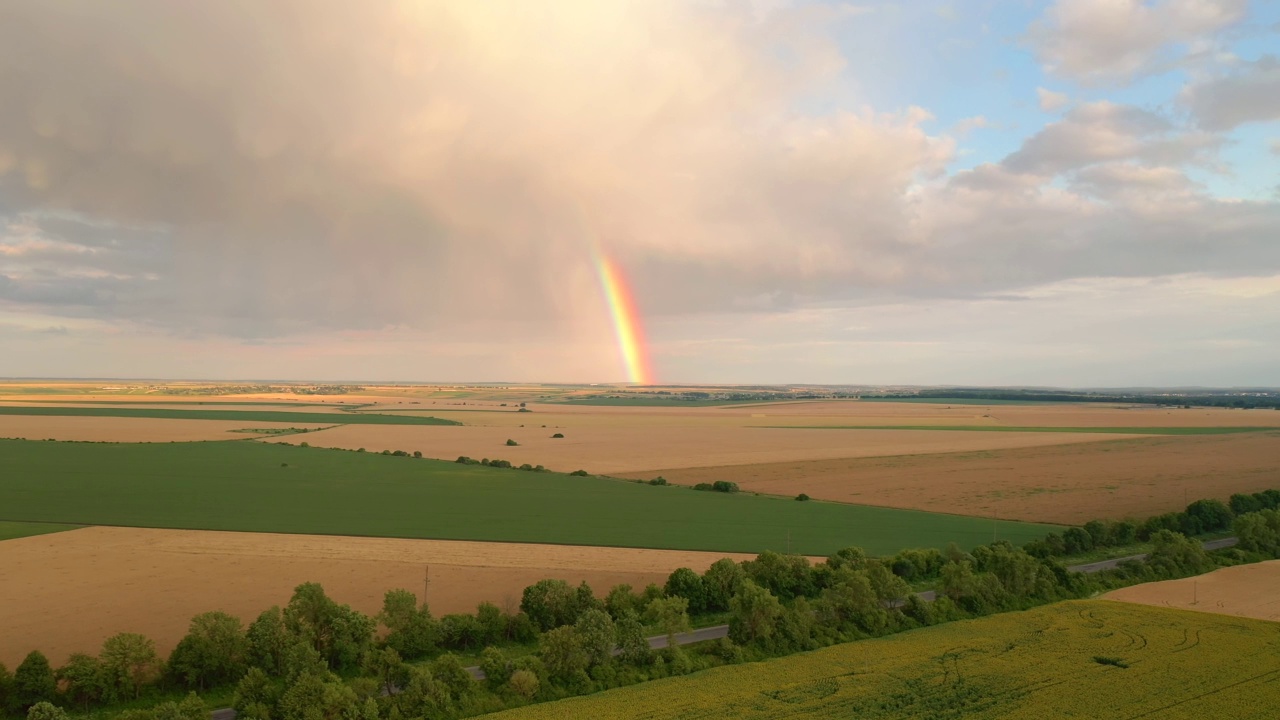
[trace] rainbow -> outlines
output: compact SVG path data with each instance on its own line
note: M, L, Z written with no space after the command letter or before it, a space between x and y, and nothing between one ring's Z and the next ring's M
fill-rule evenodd
M595 234L584 206L579 202L576 208L581 231L588 244L590 253L613 323L620 356L625 366L629 382L640 385L652 385L656 382L641 321L641 316L630 286L620 268L603 250Z

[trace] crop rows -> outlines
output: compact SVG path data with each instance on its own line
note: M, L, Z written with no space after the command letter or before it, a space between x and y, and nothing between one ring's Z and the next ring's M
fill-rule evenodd
M659 720L822 718L1039 718L1054 717L1196 719L1208 717L1273 718L1280 703L1280 624L1103 601L1076 601L924 629L882 639L853 643L766 662L720 668L693 676L659 681L580 698L519 709L494 716L503 720L548 720L565 717L624 718ZM1199 643L1189 643L1198 630Z

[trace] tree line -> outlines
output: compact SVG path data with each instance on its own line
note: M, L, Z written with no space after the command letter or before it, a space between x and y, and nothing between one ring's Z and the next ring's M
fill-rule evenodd
M1280 491L1233 496L1229 503L1197 500L1185 510L1139 523L1096 522L1018 548L1003 540L971 549L910 549L878 559L857 548L844 549L821 561L767 551L748 561L719 560L702 573L681 567L664 582L639 589L619 584L600 597L590 586L546 578L524 589L518 609L481 603L475 612L435 616L411 591L387 591L381 611L372 617L332 600L317 583L301 584L284 607L271 607L247 625L228 613L210 612L193 617L188 632L166 659L159 656L151 639L126 632L107 639L98 655L75 654L57 669L35 650L11 673L0 665L0 708L8 715L37 720L61 720L68 714L189 692L188 697L118 713L120 720L207 720L208 709L196 693L234 686L234 706L243 720L396 720L463 717L691 672L718 665L762 659L950 621L1085 596L1128 584L1197 574L1222 566L1280 557ZM1129 544L1132 539L1152 544L1147 559L1091 575L1070 572L1059 560L1072 552ZM728 623L729 637L684 648L673 640L695 624ZM1209 553L1188 534L1230 529L1240 538L1237 547ZM913 591L924 586L936 587L936 599L928 603ZM667 635L667 648L651 650L648 636ZM474 678L467 663L478 665L485 679Z

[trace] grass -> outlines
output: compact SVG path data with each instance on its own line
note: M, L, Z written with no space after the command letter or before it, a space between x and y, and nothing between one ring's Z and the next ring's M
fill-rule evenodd
M781 429L879 430L967 431L982 432L1078 433L1130 434L1184 436L1191 435L1216 435L1268 431L1279 431L1280 427L1223 427L1219 426L1203 427L1052 427L973 425L877 425L847 426L800 426L769 426Z
M938 626L757 663L717 668L688 676L655 681L572 699L521 708L489 716L496 720L548 720L580 716L603 720L644 717L648 720L826 718L893 720L909 718L968 719L1114 718L1175 720L1209 718L1274 719L1280 695L1280 631L1270 622L1103 601L1074 601Z
M968 548L991 540L994 533L1019 544L1060 528L1054 526L815 501L805 503L748 493L728 495L601 478L527 472L376 454L241 441L190 443L114 444L0 440L0 466L5 468L3 519L127 526L572 544L753 553L768 549L824 556L854 544L880 555L908 547L944 547L951 541Z
M31 522L0 521L0 541L65 531L79 528L79 525Z
M251 410L183 409L118 407L32 407L0 406L0 415L109 417L194 420L228 420L250 422L266 422L328 424L461 425L457 421L428 417L346 412L340 413L317 413L286 411L255 411Z

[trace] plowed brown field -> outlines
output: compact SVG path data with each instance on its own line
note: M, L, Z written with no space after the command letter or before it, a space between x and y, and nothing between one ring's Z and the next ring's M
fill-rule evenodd
M1100 518L1144 517L1185 507L1186 501L1280 487L1280 431L1229 435L1154 437L1045 447L969 452L692 468L675 467L621 475L647 478L658 473L675 483L690 484L723 480L735 481L745 490L787 495L803 494L835 501L1053 523L1074 524Z
M348 425L307 434L304 440L313 446L353 449L422 451L427 457L450 459L463 455L539 465L564 473L578 469L607 474L639 471L654 467L673 468L718 465L748 465L786 461L941 453L1098 442L1118 436L1076 433L972 432L912 430L834 430L722 427L579 427L571 429L516 427ZM519 446L506 446L506 439L515 439ZM558 431L566 436L559 439L550 437ZM302 442L303 435L285 441Z
M74 652L97 652L103 640L118 632L140 632L156 640L159 651L167 654L185 633L192 615L220 609L250 621L269 606L286 603L298 583L319 581L333 598L370 614L379 611L385 590L404 587L422 595L426 569L430 565L430 606L436 614L473 611L479 602L490 601L502 607L517 609L523 588L543 578L561 578L575 584L586 579L601 594L620 582L640 588L651 582L663 582L672 570L685 565L701 572L720 557L746 558L729 554L545 545L337 537L94 527L0 542L0 609L0 661L13 668L31 649L41 649L56 666Z
M141 418L0 415L0 438L13 438L39 440L51 439L67 441L110 442L173 442L244 439L252 436L234 431L249 428L259 429L320 428L327 426L271 422L216 420L176 420Z
M1198 577L1149 583L1116 590L1104 595L1104 599L1276 621L1280 621L1280 560L1225 568Z

